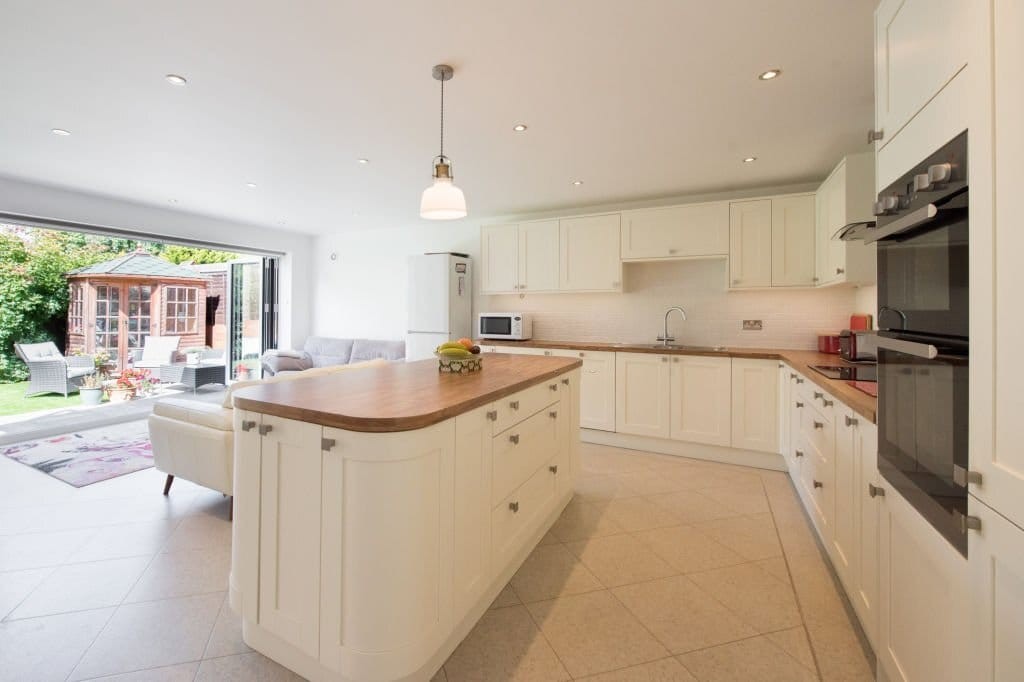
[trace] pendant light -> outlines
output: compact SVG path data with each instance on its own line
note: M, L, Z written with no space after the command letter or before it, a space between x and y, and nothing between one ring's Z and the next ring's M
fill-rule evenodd
M433 78L441 82L441 121L440 154L433 159L433 184L422 192L420 211L421 218L433 220L448 220L461 218L467 215L465 199L463 191L453 184L450 159L444 155L444 82L453 78L453 68L443 64L434 66L432 72Z

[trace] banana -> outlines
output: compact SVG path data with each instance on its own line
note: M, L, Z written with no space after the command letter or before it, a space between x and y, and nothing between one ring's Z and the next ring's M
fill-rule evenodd
M441 355L452 358L461 358L472 357L472 353L460 346L457 348L452 347L448 348L443 347L437 352Z
M466 350L464 346L457 342L446 342L437 347L437 351L439 352L446 349L457 349Z

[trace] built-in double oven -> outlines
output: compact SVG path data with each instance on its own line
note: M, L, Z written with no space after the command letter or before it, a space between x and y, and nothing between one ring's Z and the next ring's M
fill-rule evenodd
M881 475L965 556L967 549L965 518L967 509L969 318L968 256L969 250L967 136L964 131L883 191L875 208L877 225L869 231L865 241L877 243L878 283L878 462Z

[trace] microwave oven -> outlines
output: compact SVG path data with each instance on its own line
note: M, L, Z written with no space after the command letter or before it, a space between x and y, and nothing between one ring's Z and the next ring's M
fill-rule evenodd
M506 312L504 313L482 313L478 315L476 334L479 338L488 339L529 340L532 336L532 320L528 314L516 312Z

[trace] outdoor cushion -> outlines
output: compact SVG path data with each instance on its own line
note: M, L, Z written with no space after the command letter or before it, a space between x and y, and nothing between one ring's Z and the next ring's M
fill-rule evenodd
M144 345L141 359L134 365L151 367L169 363L173 360L172 356L177 349L180 342L180 337L174 336L145 336Z
M96 371L94 366L85 366L81 367L68 367L67 372L68 379L91 375Z
M350 362L354 363L378 358L391 361L405 359L405 341L374 340L366 339L355 339L353 343Z
M20 348L27 361L36 361L56 359L62 359L63 357L56 345L52 342L42 342L44 343L20 344Z
M171 398L166 398L156 402L153 407L153 413L160 416L181 421L224 431L230 431L234 428L232 423L233 413L231 409L226 409L219 405L192 400Z
M348 364L352 355L353 340L314 336L307 339L304 345L304 350L312 356L314 368L332 365L341 365Z

